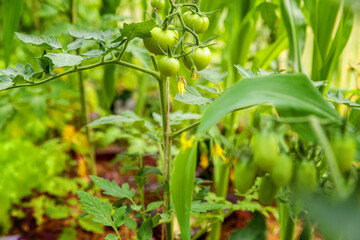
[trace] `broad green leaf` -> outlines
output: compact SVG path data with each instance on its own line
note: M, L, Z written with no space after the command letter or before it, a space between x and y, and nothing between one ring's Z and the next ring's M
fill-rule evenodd
M202 85L195 85L199 88L205 90L210 93L215 94L219 94L218 90L214 88L208 86Z
M133 209L133 210L138 212L139 211L141 210L142 206L140 205L131 205L131 207L130 205L131 209Z
M115 236L117 235L112 234L108 234L105 238L105 240L120 240Z
M40 69L44 72L49 75L55 75L52 72L54 68L54 65L50 58L44 57L40 57L42 58L35 58L35 59L39 64Z
M205 212L214 210L219 209L225 206L222 204L217 204L208 202L194 201L191 205L191 211L194 212Z
M53 63L55 68L62 67L71 66L75 66L80 64L84 59L83 57L76 55L69 54L65 53L48 53L43 56L49 58Z
M152 230L153 225L151 217L150 217L146 219L141 225L138 232L137 231L137 236L139 240L150 240L152 236L153 235Z
M195 173L197 154L197 143L193 143L193 147L185 149L181 149L174 161L172 176L170 184L171 195L173 202L173 204L180 228L181 232L181 240L190 240L190 220L192 199L194 187L195 177Z
M229 240L240 240L238 239L245 240L266 240L267 233L266 222L264 217L259 212L255 212L251 220L245 228L241 229L238 230L231 233Z
M75 50L80 48L81 47L84 40L84 38L79 38L77 39L73 42L67 45L67 51Z
M20 77L23 79L28 80L35 74L35 70L34 69L30 64L26 64L25 66L21 64L17 64L15 68L15 69L9 66L7 69L1 69L0 72L9 77L13 79Z
M120 187L115 181L111 181L111 183L109 180L94 176L90 176L91 180L101 189L104 190L104 194L119 198L126 198L130 199L134 196L135 192L135 190L133 189L129 189L129 185L127 183L123 184L121 188Z
M86 213L90 214L94 217L92 221L103 224L105 226L112 226L113 222L111 218L111 206L109 202L103 202L98 198L88 193L79 191L77 194L84 209Z
M112 38L113 34L110 30L93 32L89 32L84 30L76 30L70 29L69 32L71 36L78 38L82 38L86 40L92 39L95 40L100 40L104 41L108 39Z
M151 33L150 32L156 25L155 21L151 20L148 20L148 21L137 23L129 23L131 24L124 23L124 25L122 29L120 29L121 35L122 37L126 37L128 40L129 41L137 37L142 38L151 37Z
M0 91L3 90L4 90L12 86L13 84L12 79L10 77L3 75L1 75L0 78Z
M104 230L101 224L95 222L91 220L93 216L87 215L83 217L80 217L78 220L78 222L79 226L83 229L89 232L92 232L100 234L104 233Z
M360 110L360 104L357 103L352 101L349 99L345 99L342 93L340 92L336 93L328 92L327 95L328 99L327 100L331 102L339 104L343 104L351 108Z
M183 95L179 93L176 95L174 99L183 103L193 105L204 105L212 102L212 100L208 98L203 97L195 88L189 86L185 86L186 91Z
M61 49L62 47L61 43L55 38L56 37L50 36L47 40L45 37L41 36L37 37L37 36L20 33L16 33L17 36L22 42L34 45L35 46L43 47L50 50Z
M290 59L293 65L293 68L298 72L303 72L303 67L301 61L302 52L304 47L305 38L306 32L306 20L300 9L299 1L293 0L281 0L280 3L282 16L288 36L290 49Z
M230 112L246 108L257 105L266 104L272 105L278 112L281 117L300 117L314 115L323 119L328 119L336 121L341 119L340 115L329 105L307 77L302 74L277 74L268 76L253 78L246 78L237 83L229 89L205 110L199 127L197 131L198 134L203 133L218 122ZM295 126L301 129L300 133L305 137L312 138L313 134L308 127L299 124Z
M8 66L11 54L14 32L17 30L21 15L24 4L24 0L6 0L2 1L3 4L2 8L3 14L2 13L3 18L3 34L4 54L5 66Z
M237 69L239 73L242 77L242 78L246 78L257 77L257 74L253 72L249 69L243 67L239 65L235 65L235 66Z
M156 202L151 202L151 203L147 205L146 210L147 212L152 211L156 209L162 205L163 203L163 201L158 201Z

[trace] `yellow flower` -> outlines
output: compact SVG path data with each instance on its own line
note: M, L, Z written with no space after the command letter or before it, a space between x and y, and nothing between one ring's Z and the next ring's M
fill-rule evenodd
M200 157L200 166L204 169L206 169L209 165L209 161L206 153L202 153Z
M180 140L182 146L182 150L184 151L188 148L190 148L194 145L193 144L195 138L193 135L190 139L186 139L186 134L184 133L182 133Z
M194 70L192 76L192 78L190 79L195 80L197 78L197 74L196 70Z
M64 128L62 133L62 137L66 143L70 144L73 140L76 134L76 131L75 126L71 125L66 125Z
M215 144L213 148L213 153L214 157L219 157L225 161L224 150L220 147L222 146L218 145L215 141Z
M184 83L180 80L178 80L178 89L180 94L182 95L186 92Z

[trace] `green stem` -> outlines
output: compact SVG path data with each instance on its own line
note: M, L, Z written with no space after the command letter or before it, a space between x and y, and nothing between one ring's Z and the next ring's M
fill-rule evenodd
M114 229L114 230L116 234L118 239L121 240L120 234L119 233L116 227L114 226L111 227Z
M171 144L170 135L170 127L169 120L170 108L169 85L169 78L162 76L159 82L160 98L161 111L162 121L163 135L164 163L164 167L165 185L168 186L164 188L164 200L165 212L169 212L171 221L167 222L165 227L166 231L165 235L167 240L173 240L173 213L170 213L171 203L170 191L169 187L171 174L171 155L170 148Z
M40 81L33 83L21 84L10 87L6 89L0 90L0 92L6 90L16 88L37 86L48 82L57 79L61 77L75 72L82 71L94 68L105 65L113 64L117 64L123 66L145 73L154 77L157 79L160 79L160 76L158 72L130 63L122 61L119 61L116 59L112 60L106 61L101 61L97 63L85 66L75 67L51 77L46 78Z
M147 210L145 209L144 194L144 185L142 180L144 180L145 177L142 177L142 179L140 182L139 191L141 205L143 210ZM140 170L143 166L143 158L144 157L140 156Z
M173 139L181 135L182 133L192 129L196 127L200 124L200 120L199 122L194 123L190 125L189 126L179 130L173 133L170 137L170 139Z

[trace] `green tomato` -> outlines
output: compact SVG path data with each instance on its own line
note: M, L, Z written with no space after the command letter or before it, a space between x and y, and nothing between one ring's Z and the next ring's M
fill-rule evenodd
M317 186L317 174L315 165L311 162L307 161L302 161L298 166L296 169L295 176L294 185L295 183L295 190L301 193L307 193L315 191L315 190Z
M185 66L189 69L191 69L193 65L193 62L195 65L197 70L200 71L206 68L209 64L211 60L211 52L208 47L200 48L196 48L193 52L191 47L188 47L184 49L185 52L189 54L183 58L183 62Z
M353 161L354 163L356 152L356 142L354 138L348 137L336 137L331 143L332 148L335 155L336 160L338 164L339 168L342 173L348 172L351 168Z
M161 49L165 52L167 52L169 47L170 50L174 47L178 40L178 34L176 31L168 29L164 30L158 27L156 27L151 30L152 37L150 38L144 38L144 44L147 49L152 53L159 55L163 55L163 53Z
M251 161L252 162L248 162L240 161L234 165L234 185L237 190L242 194L246 193L253 185L255 181L257 168L255 164Z
M209 21L208 17L204 16L200 16L199 14L193 13L190 11L188 11L183 14L183 18L185 25L199 34L204 32L208 29L209 25Z
M265 175L262 179L260 185L258 193L258 197L261 204L266 205L270 205L273 201L277 194L279 189L278 188L271 178L270 175Z
M271 176L273 181L278 187L282 187L287 186L290 184L292 178L293 168L293 163L292 159L286 156L280 156L274 167L271 172Z
M279 149L278 140L276 135L272 133L259 132L254 134L253 139L253 148L254 160L261 170L267 171L271 171L272 169L275 165L279 157Z
M158 64L158 68L161 74L168 77L176 75L180 68L180 64L179 60L176 59L171 57L165 56L163 56L159 59Z
M150 0L150 3L152 7L157 9L158 10L162 9L165 5L165 0Z

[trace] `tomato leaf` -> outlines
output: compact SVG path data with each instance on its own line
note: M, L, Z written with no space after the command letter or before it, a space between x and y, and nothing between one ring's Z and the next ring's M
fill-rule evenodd
M151 33L150 32L156 25L154 21L152 20L148 20L148 21L137 23L132 23L130 24L124 23L123 29L120 29L121 35L121 36L125 38L125 36L128 40L129 41L137 37L142 38L151 37Z
M104 194L119 198L126 198L131 199L135 194L135 190L133 189L129 189L129 185L127 183L123 184L121 188L120 187L115 181L111 181L111 183L109 180L94 176L90 176L91 179L100 189L104 190Z
M47 40L45 37L41 36L37 36L20 33L16 32L17 37L23 42L26 43L36 46L43 47L50 50L61 49L62 47L61 43L55 38L56 37L50 36Z
M53 63L55 68L69 66L75 66L80 64L84 59L83 57L76 55L69 54L65 53L48 53L43 56L49 58Z
M195 88L189 86L185 86L186 92L183 94L179 94L179 93L175 96L175 100L179 101L186 104L193 105L204 105L210 103L212 103L212 100L208 98L203 97Z
M13 84L12 79L10 77L3 75L1 75L0 78L0 90L4 90L12 86Z
M70 29L69 32L70 35L77 38L82 38L86 40L92 39L93 40L99 40L104 41L108 39L112 38L113 34L110 30L93 32L89 32L84 30L78 30Z

